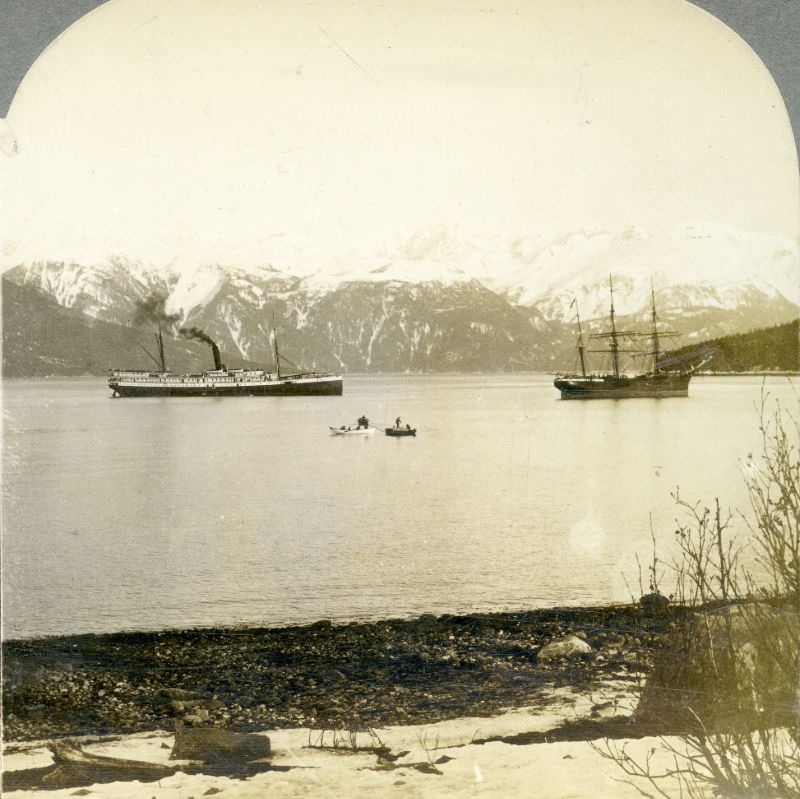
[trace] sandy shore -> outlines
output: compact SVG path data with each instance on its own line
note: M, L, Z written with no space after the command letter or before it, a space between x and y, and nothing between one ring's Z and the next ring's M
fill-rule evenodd
M208 630L55 638L4 643L5 789L9 796L39 795L36 780L53 762L49 741L69 739L90 753L167 765L176 772L152 782L93 782L80 788L96 796L118 797L283 796L528 796L533 786L543 786L536 794L550 796L633 796L639 793L614 781L622 774L583 740L605 734L634 738L645 733L629 723L642 677L664 633L665 620L626 606L414 619L340 625L326 623L282 629ZM260 766L256 763L245 778L170 759L176 721L201 727L213 726L270 736L272 755ZM543 644L575 634L592 648L583 657L550 661L538 656ZM50 784L46 796L90 795ZM348 744L331 749L334 731L349 731ZM387 759L369 750L377 738L393 754ZM631 745L647 749L646 738Z
M542 796L549 799L594 798L625 799L642 796L634 786L620 781L624 774L587 742L571 741L517 745L497 740L482 744L471 743L478 737L508 738L533 731L544 732L566 719L590 712L592 700L563 688L557 709L526 708L492 717L469 717L432 724L390 727L378 730L382 741L396 753L406 753L387 770L373 754L308 748L309 737L315 732L305 728L269 732L273 750L272 768L244 779L211 773L188 773L179 762L169 760L173 737L167 732L145 733L85 746L91 753L171 765L178 769L174 774L153 782L114 782L50 790L9 790L3 794L11 799L35 796L60 797L85 796L112 799L194 799L214 795L236 799L315 797L494 797L503 798ZM30 742L6 757L5 768L13 771L45 766L52 760L46 747ZM632 753L642 758L660 742L651 737L627 742ZM436 770L421 770L419 764L431 763Z

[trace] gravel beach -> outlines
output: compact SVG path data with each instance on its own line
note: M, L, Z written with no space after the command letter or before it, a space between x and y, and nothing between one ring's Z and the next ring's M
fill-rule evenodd
M76 636L4 642L4 736L6 742L174 729L176 719L244 731L305 727L312 729L362 729L386 726L434 723L466 716L489 716L517 707L547 704L552 689L568 687L589 693L608 680L635 686L648 666L668 623L666 617L632 606L561 608L511 613L437 617L344 624L323 621L308 626L267 629L208 629ZM548 660L537 657L541 647L571 634L585 641L592 650L573 658Z

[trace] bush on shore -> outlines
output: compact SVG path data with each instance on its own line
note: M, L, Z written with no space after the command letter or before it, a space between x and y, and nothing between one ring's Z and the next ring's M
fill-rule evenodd
M662 738L660 755L666 756L658 767L654 758L636 762L623 747L607 741L603 752L614 759L638 787L643 783L663 797L672 796L669 786L678 786L679 796L701 797L711 788L715 795L735 799L746 797L800 799L800 469L798 416L762 395L759 423L763 448L760 457L748 456L743 466L750 502L747 539L739 544L730 533L730 517L722 514L718 500L712 508L678 502L689 512L689 522L676 530L680 552L674 566L676 601L690 611L677 615L645 686L636 715L643 723L683 734L678 745Z

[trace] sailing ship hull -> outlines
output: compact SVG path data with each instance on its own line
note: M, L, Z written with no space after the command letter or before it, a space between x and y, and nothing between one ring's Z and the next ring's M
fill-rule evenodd
M666 373L662 374L639 375L631 377L610 375L597 377L559 377L553 383L561 394L561 399L568 400L650 398L688 397L688 387L692 375L680 373Z
M115 379L112 375L108 383L115 396L130 398L151 397L221 397L244 396L340 396L343 392L343 382L340 376L331 376L284 378L263 381L223 380L209 380L201 378L169 376L163 379Z

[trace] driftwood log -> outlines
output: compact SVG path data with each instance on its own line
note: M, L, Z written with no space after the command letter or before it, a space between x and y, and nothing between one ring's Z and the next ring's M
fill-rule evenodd
M49 745L54 761L51 766L15 771L6 771L2 776L2 791L76 788L100 783L141 781L153 782L171 775L180 770L189 773L218 773L233 776L254 774L271 767L265 760L270 754L270 741L267 736L239 733L212 727L190 728L179 723L176 730L175 743L171 756L175 759L199 761L204 764L168 766L149 762L95 755L87 752L78 745L64 741L54 742Z
M52 788L68 787L116 781L129 781L138 780L144 782L158 780L174 773L174 767L140 761L93 755L73 744L58 742L50 745L55 763L41 777L42 785Z

